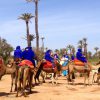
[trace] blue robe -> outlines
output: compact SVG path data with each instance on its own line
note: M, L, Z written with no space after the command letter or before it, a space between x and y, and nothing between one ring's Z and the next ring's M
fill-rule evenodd
M86 63L87 61L85 57L83 56L82 51L81 49L78 49L78 51L76 55L76 58L81 61Z
M45 57L44 58L48 61L52 63L54 62L54 58L53 57L52 58L50 54L51 50L47 50L45 54Z
M14 52L14 59L19 58L21 59L22 57L22 49L21 51L20 46L17 46L15 51Z
M31 47L27 47L26 50L24 50L22 54L23 58L24 59L29 60L33 63L34 67L36 67L35 62L36 55L35 54Z

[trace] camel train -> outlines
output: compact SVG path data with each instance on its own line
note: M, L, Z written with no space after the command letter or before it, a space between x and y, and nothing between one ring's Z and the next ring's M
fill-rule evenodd
M7 64L5 64L3 59L2 58L1 56L0 59L0 79L6 74L10 74L11 76L11 87L10 92L12 92L13 85L14 83L15 87L14 91L17 91L16 97L20 96L19 95L19 92L22 91L22 95L26 96L25 97L27 96L25 90L28 85L29 91L30 92L31 92L32 84L33 75L34 75L35 83L37 78L40 83L39 78L39 77L42 71L46 72L47 73L52 73L52 84L57 83L57 77L58 73L59 73L64 70L68 70L68 81L74 82L73 80L74 76L74 72L76 71L80 73L84 73L84 86L86 83L86 79L90 80L89 79L91 71L93 73L93 77L94 79L94 75L97 73L98 74L97 81L99 85L100 81L100 63L94 67L90 64L87 65L89 66L88 69L84 69L84 66L76 66L72 61L68 63L68 65L64 67L62 67L62 65L60 63L56 62L55 70L54 68L53 71L51 67L49 68L48 69L45 65L45 61L39 61L37 65L37 67L32 70L31 71L30 67L26 66L20 67L17 66L13 59L9 59ZM43 81L44 82L45 80L44 75L42 75ZM93 80L92 83L94 80L93 78ZM90 84L89 82L88 84Z

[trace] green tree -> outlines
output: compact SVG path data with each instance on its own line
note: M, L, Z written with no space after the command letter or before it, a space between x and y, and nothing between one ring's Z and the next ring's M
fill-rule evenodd
M11 52L13 51L13 47L9 44L7 42L4 38L3 40L0 36L0 56L1 56L5 59L3 60L7 60L7 58L11 56Z
M100 48L96 47L93 49L97 52L95 54L97 58L97 53L99 49Z
M90 60L92 57L92 52L90 51L88 51L87 55Z

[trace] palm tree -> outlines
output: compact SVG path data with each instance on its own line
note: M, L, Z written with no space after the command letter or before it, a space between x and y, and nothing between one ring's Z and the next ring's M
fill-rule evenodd
M36 38L36 43L37 55L39 51L39 38L38 25L38 1L41 1L39 0L25 0L28 2L34 2L35 4L35 26Z
M25 21L26 25L27 38L27 45L30 46L31 46L31 43L29 31L29 22L31 19L31 18L35 17L31 15L33 14L29 13L25 13L21 15L18 19L21 19Z
M87 38L83 38L83 41L84 53L87 58Z
M72 47L72 54L75 55L75 47Z
M78 44L80 45L78 47L82 49L83 47L83 41L81 40L79 40Z
M90 50L87 54L89 59L90 58L91 60L92 56L92 52Z
M31 34L29 35L30 39L30 44L31 46L31 42L36 38L35 35Z
M70 56L71 55L73 46L72 45L68 45L67 47L70 52Z
M97 58L97 53L99 49L100 48L96 47L94 49L96 52L96 56Z
M100 60L100 51L98 51L98 56Z

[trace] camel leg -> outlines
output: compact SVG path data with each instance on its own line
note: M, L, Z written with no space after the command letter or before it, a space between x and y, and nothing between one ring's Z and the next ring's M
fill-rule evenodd
M26 82L28 78L29 72L29 68L25 68L24 70L23 79L23 84L22 89L22 93L24 96L25 98L27 96L25 90L26 86Z
M57 85L58 76L55 72L55 82Z
M13 75L11 73L11 88L10 92L12 92L13 82L14 78L13 80Z
M45 83L45 74L44 76L43 71L41 72L42 82Z
M86 86L86 74L84 72L84 86Z
M88 72L87 74L88 82L89 87L91 85L90 80L90 72Z
M15 90L13 91L17 91L17 80L18 76L15 76Z
M17 84L18 82L17 91L16 97L18 97L19 92L21 89L21 79L20 81L21 77L21 73L22 69L20 68L18 72L18 79Z
M30 92L31 93L32 92L31 87L32 89L32 85L33 73L30 72L29 82Z
M52 78L51 76L52 84L53 86L54 84L54 73L52 73Z
M94 72L92 79L92 86L94 83L94 78L95 74Z

